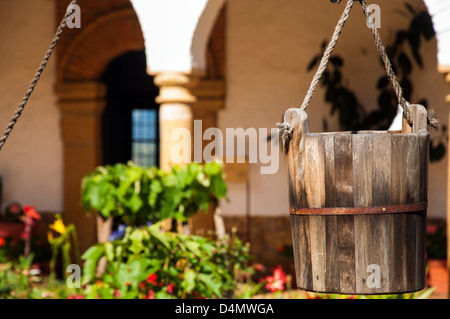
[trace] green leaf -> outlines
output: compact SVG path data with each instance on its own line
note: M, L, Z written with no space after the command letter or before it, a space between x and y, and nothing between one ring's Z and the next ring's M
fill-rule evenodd
M106 242L104 245L105 254L107 258L108 261L111 262L114 260L114 248L111 242Z
M190 239L190 236L179 236L180 239L187 249L194 253L194 254L198 256L202 255L201 251L199 250L200 244Z
M148 258L144 257L139 257L129 261L129 262L125 264L123 263L119 265L118 275L118 279L121 286L121 291L126 292L129 286L132 289L137 289L139 283L145 280L151 273L155 271L151 266L152 264Z
M198 280L204 283L217 297L221 297L221 293L220 289L222 285L221 284L221 283L216 281L214 277L212 275L200 274L198 276Z
M166 234L160 231L160 222L149 227L148 226L148 230L151 236L152 236L159 240L166 248L170 249L170 244Z
M137 229L132 232L130 236L131 244L129 248L130 251L135 254L139 254L140 252L144 250L144 240L148 239L150 237L149 236L148 232L144 229Z
M181 286L185 291L189 293L190 292L195 288L195 282L197 275L193 270L189 270L184 273L184 278L181 284Z
M104 245L98 244L97 244L88 249L81 257L85 262L83 270L83 274L84 278L83 280L84 284L89 283L95 276L96 269L98 262L103 255L104 253Z

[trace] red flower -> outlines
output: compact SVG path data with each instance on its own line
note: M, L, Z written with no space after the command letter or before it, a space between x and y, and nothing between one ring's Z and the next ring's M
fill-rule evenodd
M115 289L114 292L114 296L115 298L119 298L121 295L118 289Z
M264 270L265 269L264 265L260 264L262 263L257 263L253 266L255 270L255 271L259 272Z
M28 232L24 231L23 230L20 234L20 238L25 241L26 239L27 241L30 237Z
M154 299L155 295L153 290L149 290L148 292L147 299Z
M170 283L170 284L167 285L166 292L170 294L173 293L174 287L174 285Z
M145 290L146 287L145 282L140 282L139 284L139 288L142 288L140 289Z
M285 247L286 246L282 245L277 248L278 252L283 253L285 252Z
M6 244L5 239L2 237L0 237L0 247L7 245Z
M426 229L426 233L432 235L436 233L437 231L437 227L438 229L437 225L428 225Z
M278 266L274 271L272 276L267 276L266 278L266 282L267 282L265 286L266 289L272 292L279 291L284 291L285 287L286 279L286 273L284 273L281 266Z
M9 211L14 214L18 214L21 210L20 205L19 205L15 203L11 204L9 207Z
M146 283L152 283L150 284L156 285L156 281L155 280L157 279L157 275L156 274L152 274L148 276L146 281L148 282Z
M23 209L26 216L32 218L36 220L40 220L41 218L41 217L37 212L34 207L35 206L24 206Z

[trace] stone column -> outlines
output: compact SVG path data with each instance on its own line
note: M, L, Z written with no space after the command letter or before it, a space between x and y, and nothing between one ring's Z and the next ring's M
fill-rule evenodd
M102 163L101 142L101 115L105 105L106 88L103 84L95 82L83 82L81 83L61 83L56 86L55 91L58 98L58 107L61 112L61 123L64 148L63 161L64 165L63 176L63 203L64 210L62 215L65 223L72 223L76 226L79 237L81 253L97 242L96 233L96 215L88 216L80 206L81 184L82 178Z
M223 80L211 80L205 79L200 81L192 90L192 93L197 97L197 101L193 105L193 112L194 120L202 120L202 133L209 128L218 128L217 118L218 112L224 108L225 90L225 84ZM217 231L215 224L215 209L210 205L207 213L201 212L197 213L191 218L190 223L191 232L194 233L198 230L204 230L206 234L207 230ZM206 140L202 142L202 151L207 144L212 141Z
M180 140L172 140L172 134L176 128L186 128L190 134L189 138L183 139L181 143L183 142L182 149L192 154L191 146L192 140L193 115L191 106L196 100L189 90L193 83L187 75L177 72L163 72L156 75L154 82L160 89L160 95L156 98L156 102L160 105L159 118L160 128L160 168L164 170L169 170L174 164L183 164L178 160L172 157L172 151L176 144L180 143ZM188 161L192 159L191 154ZM178 136L174 138L182 138Z

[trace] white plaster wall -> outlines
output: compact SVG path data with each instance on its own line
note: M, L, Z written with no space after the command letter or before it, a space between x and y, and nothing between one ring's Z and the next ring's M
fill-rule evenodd
M319 52L323 39L329 40L345 4L335 5L326 0L315 1L297 0L228 0L227 15L227 90L226 109L219 114L219 126L224 132L226 127L267 127L275 127L287 108L300 106L314 74L305 70L313 55ZM377 79L385 72L378 60L378 54L369 30L366 26L360 7L357 2L335 51L345 59L344 75L366 109L376 108L378 92L376 88ZM288 212L288 193L282 155L279 172L273 175L260 175L259 164L250 164L251 212L252 216L285 216ZM425 70L414 69L415 99L427 98L430 106L436 110L442 124L448 124L448 106L444 101L449 89L441 74L437 73L436 42L431 42L422 46L422 53L425 63ZM447 158L429 167L429 216L445 217L446 207L446 176ZM410 18L398 13L400 8L404 13L403 1L378 0L382 13L381 36L386 44L394 42L395 30L409 26ZM329 105L324 104L323 91L318 89L308 109L311 131L322 131L322 118L327 117L331 130L336 130L338 126L329 116ZM224 214L245 214L245 186L230 184L229 189L230 202L222 205ZM415 8L426 8L421 0L410 0Z
M0 153L0 174L3 180L3 204L16 200L25 205L34 205L39 212L51 211L58 212L62 210L62 144L59 123L59 115L55 102L53 91L53 85L55 81L55 56L53 56L43 74L29 102ZM42 0L0 0L0 131L3 132L22 98L51 41L55 31L54 14L54 1Z

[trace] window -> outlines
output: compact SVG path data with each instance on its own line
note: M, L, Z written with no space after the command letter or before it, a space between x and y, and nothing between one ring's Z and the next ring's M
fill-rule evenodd
M118 163L126 163L130 160L141 166L159 166L159 105L155 102L155 98L159 94L159 90L154 83L153 77L147 74L145 50L126 53L112 61L108 66L102 76L102 82L107 86L106 106L102 115L102 145L103 165L112 165Z
M132 113L132 161L137 165L149 167L154 166L158 166L159 162L159 133L158 112L154 109L133 109Z

